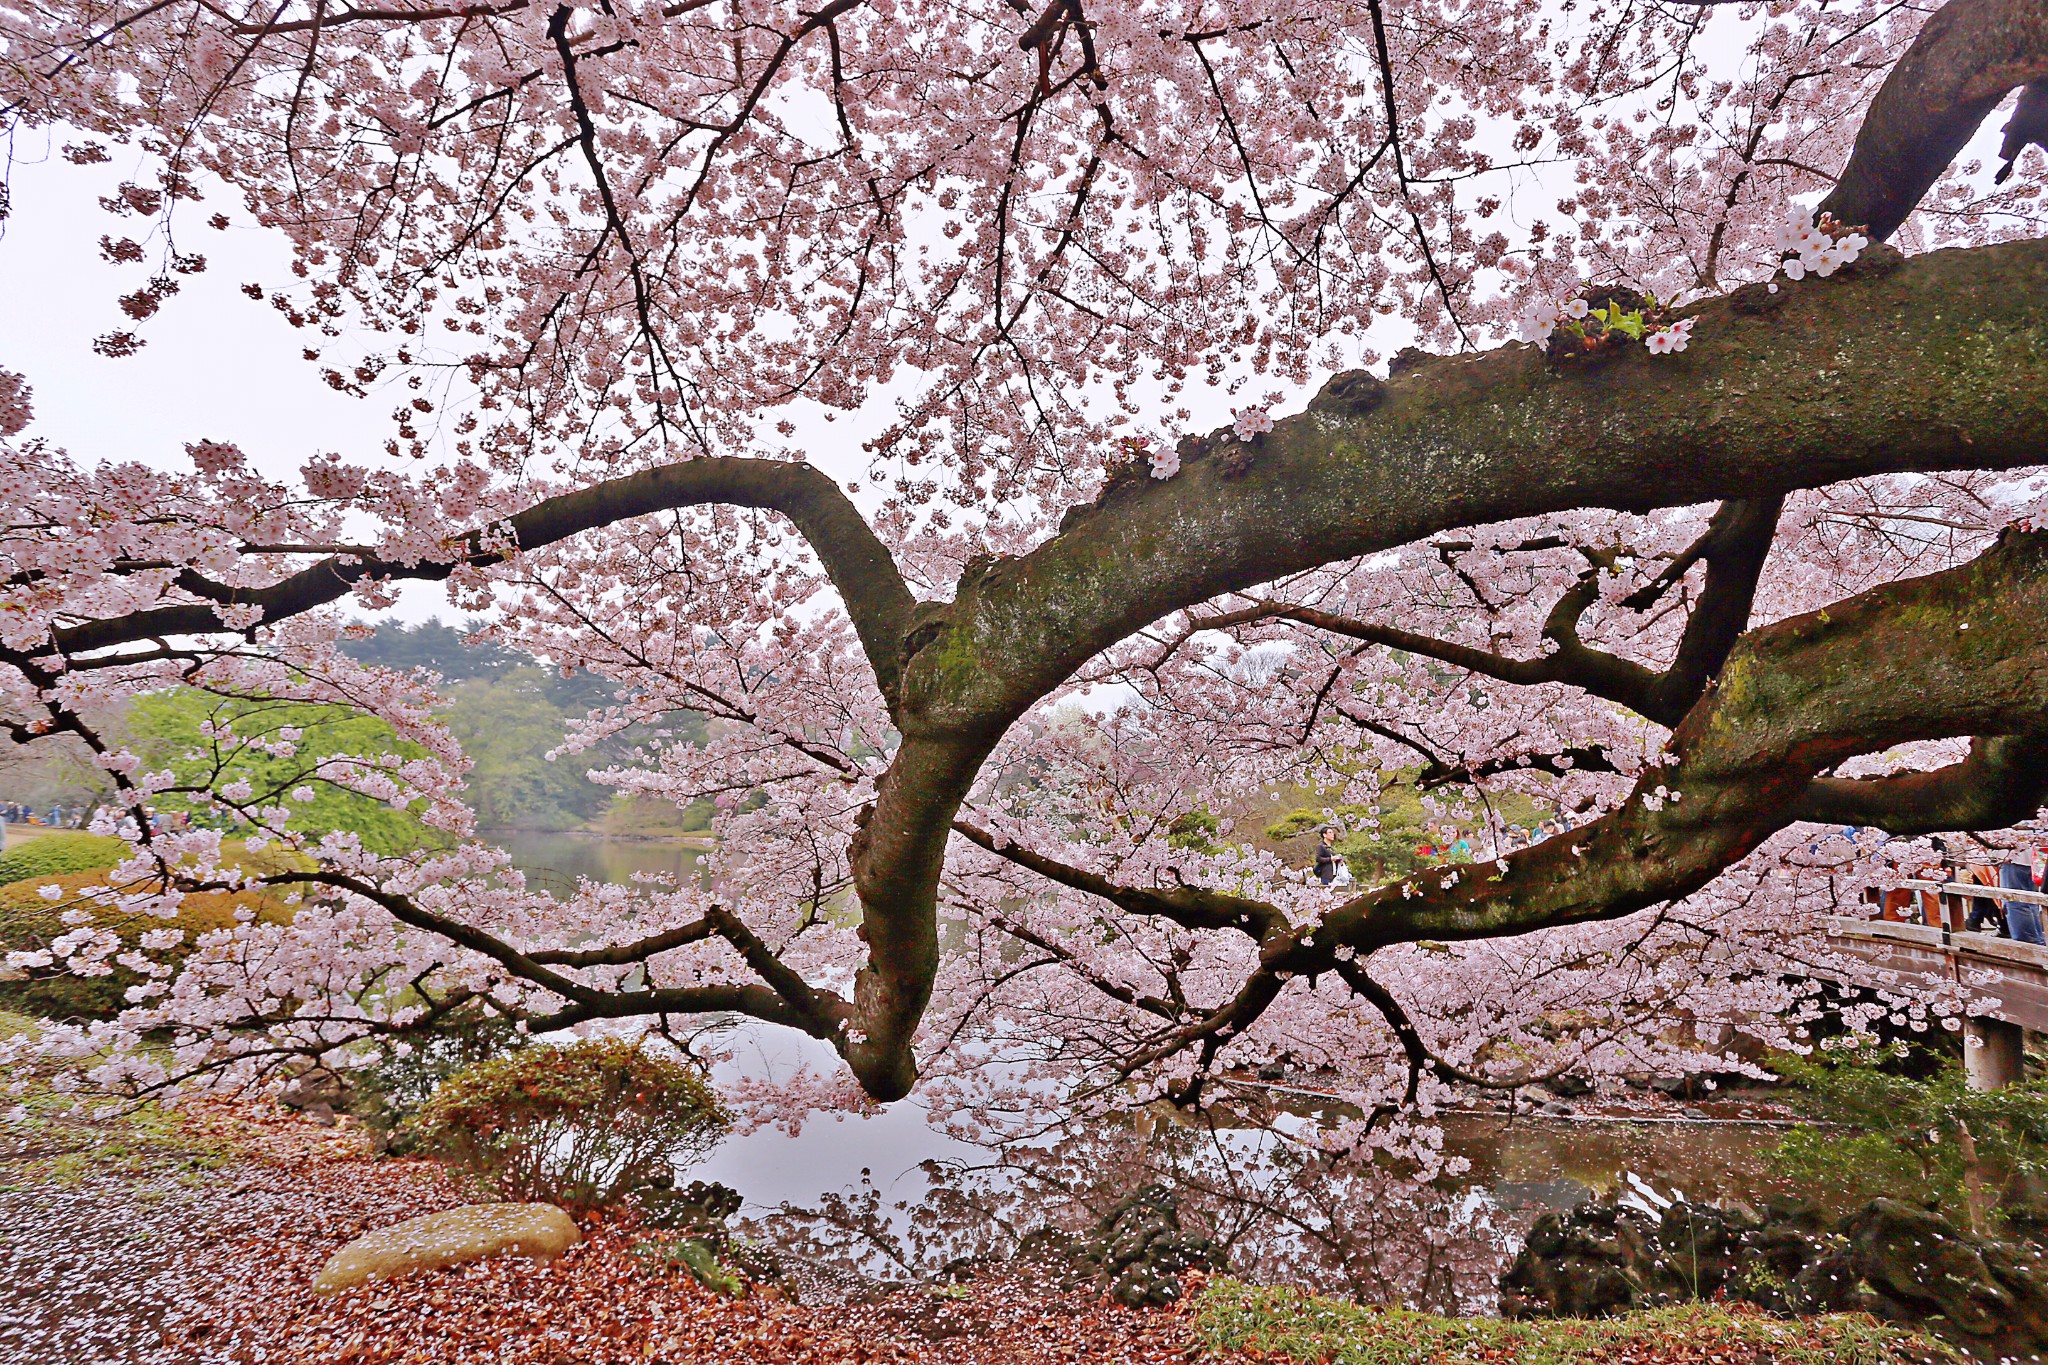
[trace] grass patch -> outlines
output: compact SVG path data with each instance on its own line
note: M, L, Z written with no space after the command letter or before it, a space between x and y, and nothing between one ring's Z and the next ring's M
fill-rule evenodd
M111 868L129 855L129 845L120 838L67 830L35 830L30 827L32 834L0 856L0 885L27 879Z
M1616 1365L1622 1361L1767 1361L1790 1365L1903 1365L1907 1362L1953 1362L1962 1358L1922 1337L1859 1315L1831 1315L1807 1319L1778 1319L1748 1307L1693 1304L1650 1310L1615 1319L1526 1321L1445 1317L1399 1309L1370 1309L1285 1287L1264 1287L1218 1278L1204 1288L1194 1310L1197 1333L1211 1351L1244 1351L1266 1359L1316 1365L1590 1365Z
M165 1173L194 1177L228 1163L236 1154L215 1133L189 1115L153 1104L101 1117L89 1116L106 1098L93 1093L83 1097L87 1114L79 1111L80 1096L57 1091L49 1083L49 1072L33 1063L19 1063L9 1070L10 1083L23 1083L23 1091L8 1096L0 1111L18 1109L0 1124L0 1191L39 1182L71 1186L96 1176L136 1177ZM0 1038L39 1034L43 1022L11 1011L0 1010Z

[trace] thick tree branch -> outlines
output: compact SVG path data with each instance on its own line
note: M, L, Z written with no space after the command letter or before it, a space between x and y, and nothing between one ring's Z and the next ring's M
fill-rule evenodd
M1303 414L1281 420L1249 450L1221 435L1190 444L1173 479L1114 478L1096 504L1069 512L1057 537L1020 559L979 558L962 577L953 602L920 607L894 706L905 739L850 850L870 955L855 983L855 1010L866 1041L845 1053L868 1093L886 1101L907 1092L917 1073L910 1046L938 969L936 897L952 823L987 754L1015 719L1102 651L1167 614L1297 572L1423 539L1440 531L1589 506L1628 510L1734 499L1770 499L1788 490L1889 471L2012 467L2048 461L2048 243L2035 241L1901 259L1878 250L1850 273L1783 286L1767 309L1741 297L1703 306L1687 353L1660 358L1629 350L1596 367L1556 371L1534 346L1407 366L1387 384L1356 374L1338 376ZM1530 886L1531 918L1613 915L1698 887L1749 846L1702 844L1694 879L1559 906L1547 885ZM1564 876L1568 843L1545 855L1544 877ZM1477 916L1471 934L1511 932Z
M1673 763L1643 776L1621 810L1490 864L1435 868L1351 899L1322 918L1263 941L1259 964L1233 998L1123 1063L1124 1075L1200 1041L1226 1038L1251 1024L1290 978L1335 971L1388 1016L1417 1075L1424 1066L1481 1084L1485 1078L1441 1069L1392 998L1356 966L1360 957L1397 942L1494 938L1626 915L1695 892L1777 830L1802 819L1895 820L1903 832L2008 824L2033 816L2048 797L2048 739L2038 727L2048 704L2048 639L2038 626L2048 615L2048 532L2007 532L1995 549L1968 565L1886 587L1750 634L1729 657L1726 673L1672 736ZM1858 754L1960 733L1983 735L1966 762L1934 773L1856 783L1814 783L1815 773ZM1840 795L1855 788L1854 809Z
M1069 512L1062 534L1020 559L994 561L963 577L954 603L929 615L903 679L902 721L914 730L995 733L1102 650L1167 614L1297 572L1423 539L1439 531L1588 506L1629 510L1733 499L1765 499L1862 475L1908 470L2013 468L2048 460L2048 241L1922 255L1907 262L1880 252L1852 276L1787 284L1764 311L1739 298L1702 307L1687 354L1662 358L1629 351L1594 369L1554 370L1537 348L1518 346L1418 365L1344 403L1318 402L1264 436L1242 474L1225 435L1199 445L1173 479L1114 479L1096 505Z
M631 943L601 948L577 950L539 950L525 954L528 961L545 965L579 968L606 966L620 966L641 963L654 956L713 937L719 932L718 927L708 916Z
M1995 108L2011 91L2048 78L2048 4L2041 0L1950 0L1927 22L1873 98L1835 189L1819 206L1845 224L1866 225L1871 238L1881 241L1894 233Z
M1758 498L1730 500L1717 509L1699 548L1708 568L1704 584L1682 634L1673 662L1654 682L1642 713L1670 728L1691 710L1748 626L1757 583L1776 535L1783 495Z
M2011 117L2003 130L1998 155L2002 164L1994 178L1994 184L2002 184L2011 176L2017 159L2029 144L2048 151L2048 80L2041 80L2029 85L2023 89Z
M720 935L733 945L754 972L785 1002L809 1021L809 1032L836 1041L853 1013L840 998L811 986L799 973L787 965L734 912L722 905L713 905L706 916L716 925Z
M1537 771L1560 777L1569 772L1621 772L1605 747L1598 745L1571 746L1559 752L1497 758L1474 764L1447 767L1440 762L1427 763L1416 779L1417 789L1430 790L1448 785L1471 783L1512 771Z
M2034 817L2048 802L2048 733L1977 738L1964 761L1935 770L1864 779L1816 778L1793 808L1794 818L1820 823L1876 827L1898 837L1953 830L1998 828L2018 824Z
M892 692L902 653L902 634L915 604L888 550L829 476L809 464L727 457L694 460L627 475L545 500L499 524L514 548L531 551L618 521L684 506L719 504L769 509L786 515L813 548L845 603L886 695ZM267 588L237 588L215 583L188 569L175 585L201 602L159 608L56 630L52 644L65 654L80 654L163 636L211 634L227 629L216 607L245 606L259 610L258 624L273 623L341 599L364 580L403 579L444 580L459 567L487 567L506 558L490 535L480 530L451 548L448 559L407 563L353 555L332 556Z
M2040 789L2016 775L2041 754L2040 717L2048 708L2048 640L2038 626L2048 615L2048 532L2008 532L1993 551L1960 568L1879 588L1820 612L1753 631L1731 655L1722 678L1672 736L1673 763L1642 775L1629 801L1614 813L1491 865L1432 870L1349 901L1331 913L1287 965L1326 970L1338 945L1365 952L1398 941L1495 937L1542 927L1616 917L1689 894L1785 825L1825 814L1811 794L1817 773L1855 756L1914 741L1972 734L1985 737L1976 764L1957 765L2007 795L1968 807L1962 772L1950 768L1933 787L1956 800L1948 815L1976 814L1997 825L2035 812ZM1882 779L1883 792L1910 793L1909 779ZM1681 794L1676 801L1656 796L1658 786Z

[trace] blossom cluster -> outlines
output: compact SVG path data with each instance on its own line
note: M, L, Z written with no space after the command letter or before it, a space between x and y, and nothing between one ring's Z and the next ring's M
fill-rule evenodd
M1645 347L1653 356L1685 351L1689 343L1695 318L1684 318L1667 327L1651 333L1644 338Z
M1869 242L1860 230L1840 224L1830 215L1824 214L1817 225L1806 212L1794 208L1775 228L1770 240L1772 249L1783 258L1779 267L1790 280L1802 280L1809 272L1824 278L1856 259Z
M1526 343L1550 343L1554 348L1568 337L1570 344L1587 353L1609 348L1626 341L1640 340L1653 356L1684 351L1689 343L1695 319L1686 318L1653 330L1654 319L1665 314L1653 297L1637 296L1633 304L1627 298L1633 291L1608 290L1599 304L1581 295L1558 302L1542 296L1529 303L1516 318L1516 337Z
M1146 447L1144 454L1151 477L1162 480L1169 479L1180 471L1182 460L1177 446L1163 443Z
M1232 424L1232 431L1239 441L1249 442L1273 429L1273 420L1265 407L1250 407L1235 412Z

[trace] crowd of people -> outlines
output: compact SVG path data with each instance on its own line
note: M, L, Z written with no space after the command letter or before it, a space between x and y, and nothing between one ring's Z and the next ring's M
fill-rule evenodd
M2048 893L2048 842L2041 843L2025 862L2016 857L1994 862L1972 862L1952 857L1945 843L1935 840L1936 860L1919 870L1919 879L1957 885L2033 893ZM1967 915L1962 926L1965 932L1983 933L2035 945L2048 946L2048 935L2044 935L2043 905L2027 900L1974 896L1969 899ZM1939 923L1940 910L1931 893L1904 890L1888 893L1883 906L1886 918L1905 917L1899 912L1912 910L1916 894L1922 898L1921 915Z
M0 825L26 824L59 829L87 829L98 807L81 804L53 803L44 808L14 801L0 802Z
M100 803L34 805L19 802L0 801L0 840L10 826L24 826L62 830L90 830L101 811ZM190 822L188 814L182 811L163 812L151 811L148 816L151 832L188 828ZM123 837L133 838L138 830L134 815L122 815L115 831Z

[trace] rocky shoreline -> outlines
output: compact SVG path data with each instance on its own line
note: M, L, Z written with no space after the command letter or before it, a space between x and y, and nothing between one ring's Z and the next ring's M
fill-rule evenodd
M1834 1220L1809 1203L1775 1202L1762 1209L1675 1201L1659 1211L1610 1198L1539 1218L1512 1267L1501 1277L1501 1313L1508 1318L1604 1317L1692 1301L1733 1301L1791 1316L1860 1311L1881 1321L1921 1329L1986 1361L2048 1359L2048 1208L2031 1182L2017 1182L2000 1208L2006 1237L1980 1236L1956 1225L1937 1210L1891 1199L1877 1198Z

